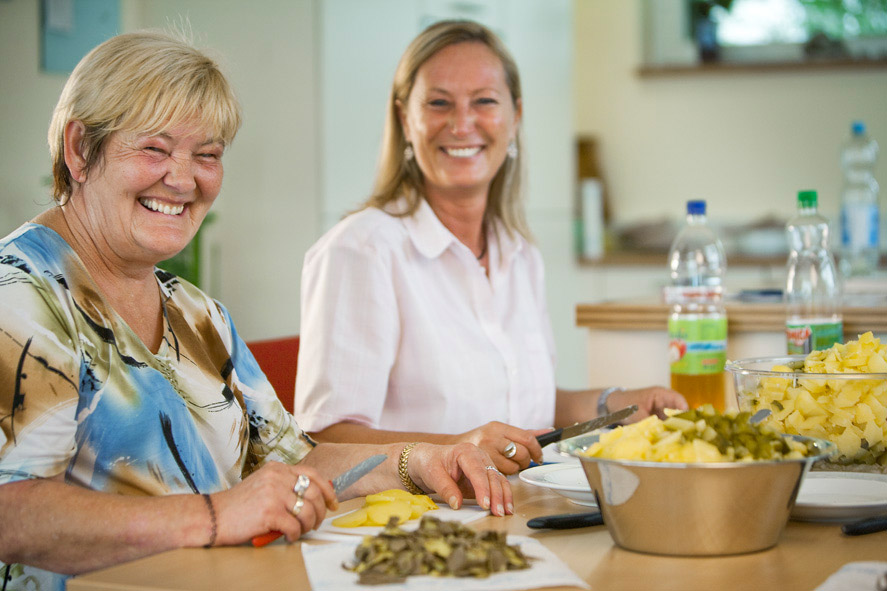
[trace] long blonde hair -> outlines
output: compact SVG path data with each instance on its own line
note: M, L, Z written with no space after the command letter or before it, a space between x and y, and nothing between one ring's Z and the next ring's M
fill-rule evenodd
M407 201L407 208L398 215L410 215L416 211L424 194L424 177L415 160L405 160L404 151L407 145L397 105L406 103L413 88L418 71L425 62L438 52L448 46L466 42L480 42L487 46L501 61L512 100L516 107L521 97L520 78L516 63L499 37L488 28L476 22L464 20L447 20L432 24L416 37L406 49L397 67L388 101L386 118L378 168L372 195L362 206L381 208L403 196ZM521 190L523 171L522 133L519 128L515 140L519 152L515 158L507 157L491 182L484 221L485 225L494 220L500 220L510 236L516 232L531 241L531 235L525 216Z
M48 136L53 168L53 197L60 205L70 197L72 189L72 177L65 161L64 148L64 133L68 122L78 120L86 127L81 147L86 155L86 172L100 162L105 142L113 132L123 130L145 133L160 133L182 123L197 122L206 126L213 135L213 139L227 145L232 142L241 122L240 107L229 83L214 61L186 42L160 32L136 32L113 37L90 51L78 64L68 79L52 116Z

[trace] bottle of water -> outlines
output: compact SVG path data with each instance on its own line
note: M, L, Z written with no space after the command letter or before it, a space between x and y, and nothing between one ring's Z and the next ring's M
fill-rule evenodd
M723 281L726 269L726 258L722 244L707 222L705 201L687 201L687 224L682 228L672 243L668 257L670 284L666 291L666 301L672 306L668 322L671 387L685 396L691 409L707 403L722 411L725 407L725 373L727 330L727 317L723 302Z
M825 349L838 342L842 342L843 330L841 311L841 287L834 260L829 250L829 232L828 221L817 212L817 191L799 191L797 199L798 213L787 222L786 231L790 252L787 265L787 275L784 299L786 306L786 328L787 350L789 354L806 354L814 350Z
M879 187L873 172L878 152L878 143L867 134L864 122L854 121L851 126L851 137L841 148L841 161L844 177L841 200L841 271L846 276L869 274L877 268L879 253L879 208L878 195Z

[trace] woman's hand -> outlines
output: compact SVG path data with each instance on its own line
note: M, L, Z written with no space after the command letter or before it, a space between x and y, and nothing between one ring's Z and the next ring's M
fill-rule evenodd
M536 439L537 435L547 432L549 429L535 430L525 430L497 421L493 421L457 436L458 441L471 443L479 447L487 453L499 470L505 474L513 474L528 467L531 461L542 462L542 451Z
M653 414L665 419L664 409L677 409L684 410L688 408L687 402L681 394L671 389L659 386L612 392L607 403L608 409L615 410L634 404L638 406L638 411L624 422L637 422Z
M270 462L229 490L211 495L217 516L217 545L227 545L244 543L259 535L274 531L282 532L289 541L294 541L305 533L318 527L324 519L327 509L334 510L339 506L331 483L312 467L300 465L288 465L277 462ZM299 483L300 474L308 478L307 485L304 478Z
M465 443L449 446L422 443L414 447L409 457L408 468L409 475L418 486L424 490L435 492L453 508L458 510L464 498L476 498L480 507L490 510L493 515L502 516L513 513L513 498L510 484L503 474L496 468L488 454L473 444Z

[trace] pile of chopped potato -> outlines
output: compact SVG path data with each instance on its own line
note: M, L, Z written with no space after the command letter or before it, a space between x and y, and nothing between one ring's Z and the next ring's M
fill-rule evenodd
M749 424L750 414L746 412L728 411L723 414L718 413L710 404L697 409L673 413L664 421L655 416L651 416L637 423L621 427L601 434L598 441L591 445L584 453L590 457L625 460L687 463L706 462L727 462L802 458L817 453L805 443L784 437L773 429L762 425Z
M530 568L529 561L517 546L507 545L505 532L492 531L478 532L456 521L442 521L427 515L422 517L417 530L407 533L393 520L377 536L366 536L355 551L355 561L344 568L360 574L359 584L382 584L403 582L407 576L422 575L465 577L486 577L497 572Z
M858 340L834 345L828 349L810 352L805 359L801 370L782 365L773 366L772 371L789 373L786 377L763 377L755 391L742 393L740 397L742 406L752 411L768 407L773 413L765 422L782 432L820 438L832 441L838 446L839 456L833 461L846 464L872 464L887 465L887 379L883 375L869 379L838 379L838 374L887 374L887 346L869 332L860 336ZM804 374L836 374L835 379L800 377Z
M402 489L391 489L367 496L363 507L333 519L332 524L339 527L381 526L387 524L392 517L396 517L399 523L404 523L411 519L416 519L423 515L426 511L439 509L432 499L426 495L415 495Z

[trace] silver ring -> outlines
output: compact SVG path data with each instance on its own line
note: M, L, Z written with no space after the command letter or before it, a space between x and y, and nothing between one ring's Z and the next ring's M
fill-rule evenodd
M310 478L303 474L300 474L298 477L293 489L293 491L299 498L303 497L311 483Z
M511 458L515 456L517 452L516 446L514 442L509 442L503 451L503 455L507 458Z
M484 468L487 470L494 471L499 474L502 475L503 475L501 471L496 468L495 466L489 465Z
M305 503L303 496L298 496L296 501L291 510L291 513L295 516L299 515Z

